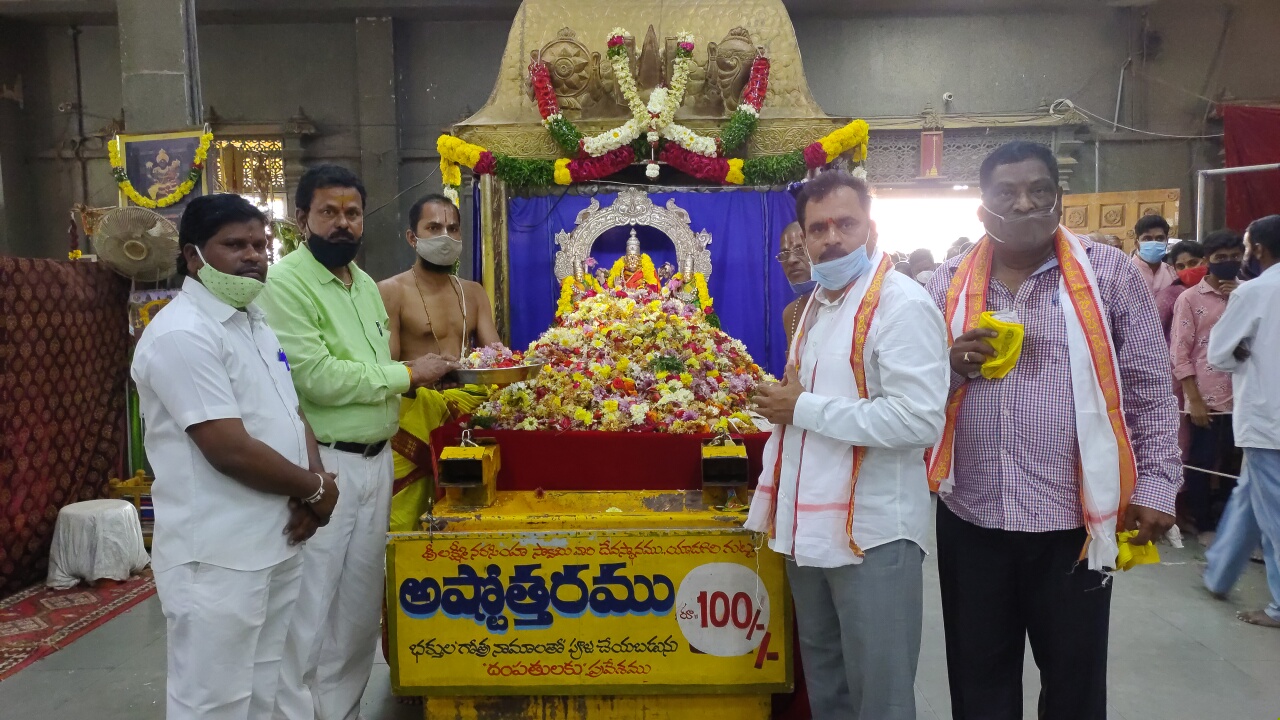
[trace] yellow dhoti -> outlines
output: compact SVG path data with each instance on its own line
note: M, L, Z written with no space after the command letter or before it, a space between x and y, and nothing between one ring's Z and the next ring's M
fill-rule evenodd
M389 529L393 532L408 532L419 528L418 520L430 507L435 492L433 451L430 445L430 433L450 420L470 413L488 398L488 389L480 386L467 386L463 388L441 391L419 388L415 399L401 398L400 429L391 441L393 452L395 481L391 506Z

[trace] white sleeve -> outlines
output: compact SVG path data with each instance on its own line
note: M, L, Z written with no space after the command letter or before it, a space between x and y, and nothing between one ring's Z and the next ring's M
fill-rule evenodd
M949 366L944 322L941 313L926 298L908 300L883 318L884 327L879 330L873 360L879 367L882 396L869 399L801 394L793 414L793 425L855 446L899 449L931 447L940 435L945 419L945 407L949 386Z
M1235 350L1243 342L1250 339L1256 334L1260 319L1257 312L1256 303L1252 303L1237 290L1229 296L1226 310L1211 330L1207 350L1207 360L1212 367L1223 372L1233 372L1242 363L1234 357Z
M241 418L240 408L232 389L229 375L216 340L206 334L188 331L170 331L154 339L138 378L139 384L146 384L179 426L185 430L196 424L217 419Z

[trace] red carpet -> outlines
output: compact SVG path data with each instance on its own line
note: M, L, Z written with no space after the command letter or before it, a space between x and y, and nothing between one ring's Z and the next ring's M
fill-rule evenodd
M122 583L104 582L101 586L92 588L81 586L61 591L48 589L42 585L32 587L0 600L0 681L16 672L66 646L155 593L154 580L149 570Z

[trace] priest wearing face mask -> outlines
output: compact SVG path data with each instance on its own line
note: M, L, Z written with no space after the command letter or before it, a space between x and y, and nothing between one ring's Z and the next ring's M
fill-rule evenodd
M378 283L388 313L391 355L398 360L431 354L460 359L474 347L500 342L487 295L480 284L459 278L453 271L462 251L460 211L446 196L431 193L417 200L409 211L410 226L404 237L417 256L411 269ZM430 433L445 422L470 412L488 397L485 388L469 387L440 390L424 387L400 399L400 428L392 440L395 482L393 492L390 528L394 533L416 529L419 516L428 509L433 491Z
M323 470L313 434L303 418L290 375L289 359L255 302L267 276L266 217L239 195L219 194L195 198L183 212L179 229L181 292L145 329L135 351L131 369L146 422L145 446L155 472L153 570L168 631L167 717L177 718L267 717L274 701L279 665L304 569L299 545L329 519L339 498L334 475Z
M371 669L379 632L383 591L385 544L392 485L392 455L388 440L397 432L401 394L435 384L458 364L437 354L425 354L406 363L397 362L391 353L389 319L376 284L354 261L362 243L366 192L356 175L337 165L321 165L305 172L296 192L297 220L308 240L273 266L262 304L291 364L293 380L303 408L314 429L325 469L335 474L344 500L335 510L333 522L315 535L304 550L303 580L285 648L274 717L356 719Z
M998 148L981 164L982 220L987 232L969 253L940 267L927 288L945 315L950 340L951 392L944 431L930 458L929 481L942 497L937 509L938 558L952 709L956 720L1022 718L1024 649L1029 636L1041 679L1040 717L1045 720L1105 719L1110 588L1105 572L1116 567L1120 541L1141 545L1161 536L1174 522L1174 500L1182 478L1169 353L1150 291L1138 269L1121 251L1072 234L1062 226L1058 163L1049 147L1017 141ZM976 327L983 311L1013 311L1026 331L1021 353L1011 371L997 380L981 373L995 332ZM1121 540L1117 534L1128 529L1138 534Z
M770 548L784 555L794 602L810 706L815 720L910 720L916 718L914 680L920 648L923 598L922 569L930 511L922 450L935 442L942 424L947 378L945 334L940 315L916 280L894 270L892 259L880 249L869 211L872 201L865 183L841 171L826 171L805 185L796 200L806 259L817 285L804 304L789 351L784 382L761 387L756 396L757 409L775 427L764 452L764 471L752 500L746 528L768 534Z
M1168 250L1170 224L1160 215L1144 215L1135 225L1134 231L1137 238L1137 249L1132 261L1142 275L1153 297L1177 280L1176 272L1165 260Z

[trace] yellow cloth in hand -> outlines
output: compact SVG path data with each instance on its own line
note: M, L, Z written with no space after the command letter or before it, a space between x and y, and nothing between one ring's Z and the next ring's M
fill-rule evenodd
M980 368L981 374L988 379L999 379L1007 375L1013 368L1020 357L1025 332L1023 324L999 319L994 312L989 311L981 313L976 327L996 331L997 337L989 339L997 354L985 361Z
M1117 540L1119 547L1117 562L1117 569L1126 571L1138 565L1160 563L1160 558L1157 548L1151 541L1142 546L1130 545L1129 540L1139 534L1137 530L1117 532Z
M399 422L400 432L407 433L425 445L429 445L431 432L453 418L468 414L488 399L489 387L469 385L462 388L440 391L424 388L418 389L415 398L401 398ZM429 507L434 495L434 477L429 467L425 475L399 491L392 498L389 528L391 532L409 532L418 529L419 518ZM418 471L418 463L394 450L399 443L393 440L394 477L399 481Z

